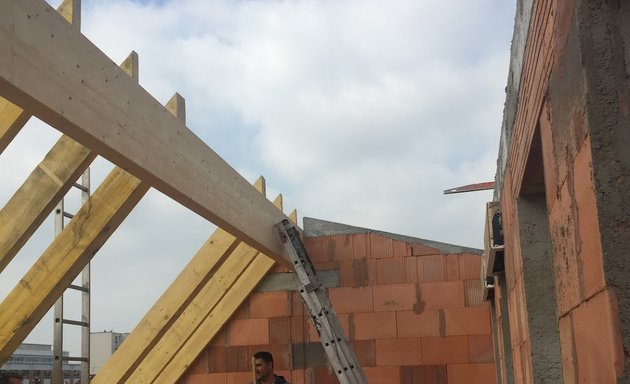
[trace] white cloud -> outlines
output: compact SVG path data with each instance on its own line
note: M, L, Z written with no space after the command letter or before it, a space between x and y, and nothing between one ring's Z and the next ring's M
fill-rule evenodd
M303 215L473 247L481 247L484 202L491 199L491 191L449 196L442 195L442 189L494 179L514 11L512 2L485 0L458 2L403 0L383 1L369 0L316 0L268 1L189 0L150 2L123 0L84 0L83 32L114 61L121 62L132 49L140 54L140 84L163 103L177 90L186 98L188 126L249 180L265 174L271 198L282 191L287 210L295 207ZM157 192L151 191L94 259L93 328L127 331L134 325L210 233L214 227ZM0 158L0 202L5 202L54 141L56 131L30 125ZM49 240L41 229L0 280L0 294L9 290ZM112 166L101 158L93 168L93 184L98 185ZM31 337L33 341L47 342L51 340L44 329Z

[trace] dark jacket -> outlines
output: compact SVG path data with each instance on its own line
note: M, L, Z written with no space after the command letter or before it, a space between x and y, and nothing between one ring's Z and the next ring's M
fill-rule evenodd
M281 376L273 375L275 376L275 380L274 380L273 384L289 384L283 376ZM258 380L257 379L256 384L258 384Z

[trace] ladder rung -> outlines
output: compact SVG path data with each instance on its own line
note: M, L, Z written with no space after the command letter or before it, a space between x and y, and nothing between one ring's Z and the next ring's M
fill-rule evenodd
M84 357L78 357L64 356L60 359L63 361L76 361L87 362L89 361L88 358Z
M73 186L76 188L80 189L80 190L85 192L89 192L89 188L83 185L78 183L74 183Z
M89 288L81 286L71 284L71 285L67 287L70 289L77 290L82 292L89 293Z
M72 320L66 319L62 319L62 323L64 324L73 325L84 327L88 327L89 325L89 323L85 322Z
M75 216L74 215L65 211L63 212L63 216L71 219Z

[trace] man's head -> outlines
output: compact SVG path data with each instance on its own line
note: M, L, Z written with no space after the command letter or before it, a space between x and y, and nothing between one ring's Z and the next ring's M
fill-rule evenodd
M256 378L259 381L266 381L270 379L274 375L273 370L273 357L271 353L265 351L261 351L253 354L255 368Z
M14 373L5 373L1 375L0 376L0 384L22 384L23 382L23 378L21 375Z

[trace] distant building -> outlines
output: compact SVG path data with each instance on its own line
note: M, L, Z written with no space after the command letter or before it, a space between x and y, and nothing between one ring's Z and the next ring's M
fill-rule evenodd
M90 336L90 374L93 375L97 373L107 360L120 346L130 333L118 333L111 331L104 331L102 332L93 332Z
M2 372L7 371L16 372L22 375L25 379L25 384L32 384L36 383L49 384L51 378L53 363L52 345L48 344L29 344L25 343L20 345L6 362L0 369ZM79 381L80 375L80 364L75 364L67 363L63 365L64 375L64 381L69 384L73 384ZM68 352L64 351L62 356L69 356Z

